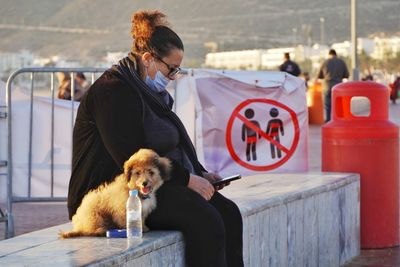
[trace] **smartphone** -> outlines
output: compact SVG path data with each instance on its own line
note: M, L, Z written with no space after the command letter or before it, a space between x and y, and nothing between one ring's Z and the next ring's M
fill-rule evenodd
M223 178L219 180L213 181L212 184L214 186L218 186L226 183L232 181L237 180L241 178L241 175L240 174L237 174Z

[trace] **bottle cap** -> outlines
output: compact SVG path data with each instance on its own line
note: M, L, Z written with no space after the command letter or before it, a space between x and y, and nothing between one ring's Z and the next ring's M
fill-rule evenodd
M106 237L109 238L126 238L127 236L126 229L111 229L106 232Z
M136 190L130 190L129 192L129 196L137 196L138 194L138 190L134 189Z

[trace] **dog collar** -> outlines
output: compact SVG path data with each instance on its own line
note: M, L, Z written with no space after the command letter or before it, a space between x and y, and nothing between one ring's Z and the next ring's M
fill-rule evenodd
M139 196L141 200L149 199L150 197L150 195L144 195L140 193L139 192Z

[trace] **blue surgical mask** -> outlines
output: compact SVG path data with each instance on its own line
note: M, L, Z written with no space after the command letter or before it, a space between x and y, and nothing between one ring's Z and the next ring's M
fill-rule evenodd
M159 93L167 89L166 88L166 87L170 80L166 77L158 70L156 66L155 66L157 70L154 80L147 74L145 82L152 90ZM153 60L153 64L155 64L154 62Z

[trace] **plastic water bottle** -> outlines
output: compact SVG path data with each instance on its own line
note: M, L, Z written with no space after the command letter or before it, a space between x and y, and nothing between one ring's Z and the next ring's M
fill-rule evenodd
M142 237L142 219L141 215L142 213L142 209L141 202L138 196L138 191L136 190L130 190L129 193L129 198L128 198L126 206L127 224L126 228L127 238L141 239Z

